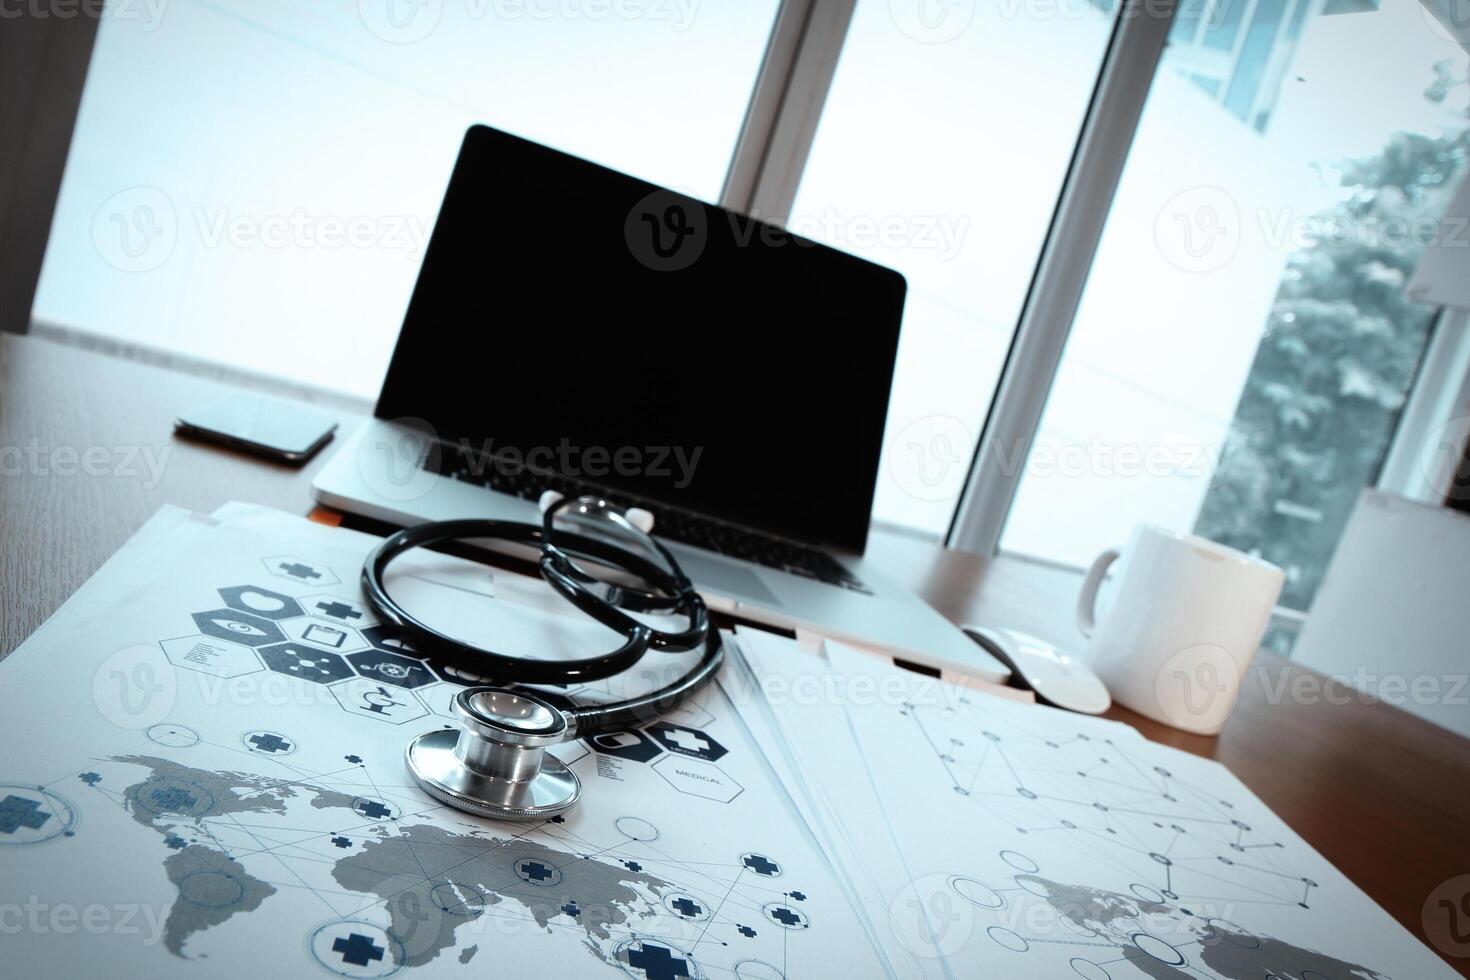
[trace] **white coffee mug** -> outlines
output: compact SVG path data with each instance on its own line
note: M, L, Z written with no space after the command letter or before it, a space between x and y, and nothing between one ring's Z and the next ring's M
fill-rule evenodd
M1087 659L1117 702L1141 714L1183 730L1208 735L1218 734L1232 711L1284 583L1284 574L1279 567L1206 539L1140 523L1124 548L1104 551L1091 566L1082 586L1077 612L1079 629L1089 640ZM1121 553L1124 562L1105 616L1098 623L1095 612L1097 593L1108 570Z

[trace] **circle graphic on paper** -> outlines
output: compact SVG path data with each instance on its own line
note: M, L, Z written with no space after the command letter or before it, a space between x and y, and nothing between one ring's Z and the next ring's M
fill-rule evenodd
M63 837L73 836L79 819L76 809L66 800L54 792L39 786L28 786L0 784L0 847L37 845Z

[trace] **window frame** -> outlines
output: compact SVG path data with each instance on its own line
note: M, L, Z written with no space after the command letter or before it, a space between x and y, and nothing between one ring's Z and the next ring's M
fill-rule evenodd
M968 472L943 545L950 549L994 556L1017 492L1057 372L1118 185L1181 0L1120 0L1114 12L1113 30ZM788 220L859 0L781 0L719 197L721 206L779 224ZM16 152L37 165L23 168L8 188L0 188L0 239L9 245L0 255L0 294L12 298L0 328L27 332L30 307L95 35L98 16L84 16L68 37L45 37L47 85L0 87L0 119L22 120ZM1429 398L1418 390L1438 374L1428 372L1415 384L1414 398ZM1385 467L1391 484L1405 468L1396 462ZM1444 0L1419 0L1431 13L1440 13ZM21 214L13 204L18 201L34 202ZM1292 0L1297 7L1314 0Z

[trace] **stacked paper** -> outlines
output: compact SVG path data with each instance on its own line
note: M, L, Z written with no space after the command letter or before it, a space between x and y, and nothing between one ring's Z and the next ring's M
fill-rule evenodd
M1221 765L1144 740L1134 729L1119 723L996 698L903 670L838 643L798 643L761 632L738 631L744 666L736 702L750 727L781 760L778 768L899 977L1114 978L1422 978L1455 976L1449 968L1305 843Z

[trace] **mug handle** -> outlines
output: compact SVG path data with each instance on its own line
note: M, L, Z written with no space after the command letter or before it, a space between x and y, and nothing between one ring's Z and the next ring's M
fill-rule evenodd
M1097 594L1109 568L1119 557L1121 552L1116 548L1111 548L1104 551L1094 560L1084 579L1078 601L1076 616L1079 630L1084 637L1090 638L1096 626L1095 607Z

